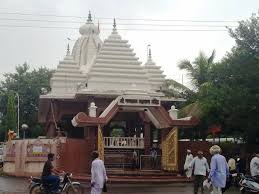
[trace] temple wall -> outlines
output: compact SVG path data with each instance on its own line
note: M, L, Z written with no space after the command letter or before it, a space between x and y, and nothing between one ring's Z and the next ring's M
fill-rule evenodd
M70 138L66 139L66 143L64 143L58 146L58 151L60 154L60 159L58 160L57 167L65 171L76 173L89 173L90 171L91 161L91 157L90 157L92 149L91 151L89 148L89 141L85 139L68 139Z
M87 139L80 139L58 138L53 139L36 139L14 140L7 142L6 147L4 153L4 165L3 169L4 173L9 175L20 176L39 176L42 172L43 166L47 158L48 153L54 153L56 157L53 163L54 166L59 169L74 173L85 172L90 172L90 152L93 151L88 149L88 143L89 143Z

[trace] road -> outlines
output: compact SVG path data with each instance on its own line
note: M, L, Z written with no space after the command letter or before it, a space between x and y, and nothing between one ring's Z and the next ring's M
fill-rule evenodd
M180 184L175 184L127 184L119 185L121 184L108 185L108 193L115 194L146 194L144 193L151 194L192 194L193 192L193 188L192 184ZM28 180L20 178L6 177L0 177L0 194L28 194L28 187L29 183ZM86 184L84 184L85 190L84 194L88 194L91 192L90 191ZM226 194L237 194L240 193L236 190L233 190L225 193ZM209 194L208 192L205 194Z

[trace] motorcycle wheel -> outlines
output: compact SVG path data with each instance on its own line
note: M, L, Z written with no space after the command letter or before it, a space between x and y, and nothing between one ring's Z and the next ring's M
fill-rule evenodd
M44 194L46 193L42 191L40 185L34 185L30 190L30 194Z
M81 185L77 184L72 184L74 185L69 185L69 188L68 186L66 194L83 194L83 189Z

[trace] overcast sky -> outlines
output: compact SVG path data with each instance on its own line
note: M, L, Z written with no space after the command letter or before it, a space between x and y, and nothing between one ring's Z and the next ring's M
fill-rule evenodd
M42 15L77 16L87 16L89 9L96 18L140 18L166 20L177 20L234 21L246 19L250 17L252 13L256 13L259 7L259 0L101 0L1 0L0 7L0 60L1 74L8 72L13 72L16 65L26 62L33 68L37 68L41 66L45 66L52 69L56 68L58 61L64 57L68 37L74 40L80 36L78 28L84 23L85 19L70 17L38 16ZM146 62L147 45L151 44L153 58L156 63L161 66L168 78L172 78L178 81L181 81L182 72L178 69L177 64L181 59L190 59L192 62L201 50L209 55L215 48L218 60L234 45L234 41L230 38L227 31L136 31L118 30L123 38L128 40L134 50L142 62ZM117 29L124 28L152 29L167 30L198 29L225 30L221 27L163 26L126 26L121 24L138 23L168 25L217 25L221 26L226 25L238 25L235 23L220 23L190 22L121 20L117 19ZM104 40L111 32L112 25L102 24L103 23L112 23L112 20L103 19L99 19L101 32L100 36ZM35 26L48 27L71 27L71 29L41 28ZM23 15L5 14L8 13L18 13L34 14L32 15ZM34 26L33 28L29 27L6 27L6 25L17 26ZM41 21L18 21L22 19L27 20L45 20L45 22ZM187 81L185 77L184 81L185 85ZM74 41L69 41L73 45Z

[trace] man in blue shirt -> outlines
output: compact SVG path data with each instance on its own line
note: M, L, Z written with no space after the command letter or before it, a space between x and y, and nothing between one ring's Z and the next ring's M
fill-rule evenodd
M48 160L45 162L42 173L42 180L46 182L51 184L52 186L51 191L53 191L55 193L59 193L59 187L60 179L57 175L61 175L62 174L59 170L55 169L52 163L54 160L54 155L53 153L49 153L48 156ZM54 175L55 173L56 175Z
M213 188L213 194L222 194L222 188L225 188L226 184L227 177L229 174L229 168L227 163L225 157L220 154L221 152L221 148L217 145L215 145L210 148L210 152L213 157L211 158L211 162L210 166L211 166L210 170L209 179L211 181Z

